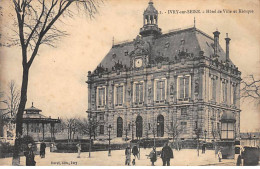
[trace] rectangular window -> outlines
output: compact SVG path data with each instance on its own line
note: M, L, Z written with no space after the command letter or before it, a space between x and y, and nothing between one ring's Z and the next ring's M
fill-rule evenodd
M130 128L131 126L129 122L128 126L128 130L132 129Z
M220 132L220 123L217 123L217 131L219 135Z
M232 104L236 104L236 85L233 86L233 92L232 90L233 96L232 98L231 98L233 102Z
M123 86L121 85L119 86L117 86L116 89L116 105L117 105L121 106L123 103Z
M183 131L183 133L187 133L187 122L181 122L181 127Z
M102 88L98 88L98 106L104 106L105 104L105 87L100 87Z
M211 99L214 101L216 101L216 79L212 78L211 79Z
M135 90L136 88L135 93L135 101L138 105L138 103L142 103L143 101L143 83L137 83L136 82L135 87L136 85Z
M212 135L216 134L214 133L215 131L215 127L214 122L211 122L211 130L212 128L211 132L212 130ZM214 135L214 137L215 137L215 136Z
M156 89L157 93L156 91L156 100L159 101L160 99L160 81L157 81L157 83L156 87L157 85Z
M185 107L183 108L181 108L181 114L182 116L187 115L187 108Z
M222 128L221 135L222 139L234 139L234 124L232 123L222 123Z
M179 99L188 99L190 96L190 76L182 76L184 77L179 77L179 87L178 85L179 91L178 91L179 93Z
M138 92L140 92L139 101L141 104L143 101L143 83L140 83L139 86L140 91Z
M164 101L165 99L165 94L166 96L165 91L165 80L159 80L161 81L157 81L156 86L156 101Z
M180 88L179 86L180 92L180 96L179 96L182 100L184 97L184 78L182 77L178 80L180 80Z
M226 102L227 100L227 85L225 81L222 81L222 102Z
M104 114L100 114L100 120L104 120Z
M104 125L100 125L100 134L104 134Z
M184 81L185 79L185 91L184 89L185 96L184 94L185 98L188 98L189 96L189 77L185 77Z

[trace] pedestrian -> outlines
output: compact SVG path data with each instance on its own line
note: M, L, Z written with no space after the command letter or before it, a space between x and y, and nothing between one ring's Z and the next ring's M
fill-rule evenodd
M126 149L125 150L125 157L126 155L125 165L128 165L129 167L131 160L131 149L129 145L128 145Z
M156 149L154 146L151 152L150 151L149 157L151 161L152 164L150 165L154 166L154 162L158 161L157 160L157 156Z
M170 166L170 159L173 158L174 158L172 149L171 148L168 144L168 142L166 142L164 147L162 148L161 157L163 162L163 166Z
M137 157L139 153L138 148L135 144L132 149L132 153L135 159L137 158L135 157Z
M242 159L240 153L237 158L236 166L241 166L242 162Z
M205 152L206 144L204 142L202 145L202 154L206 153Z
M76 145L78 152L77 158L80 158L81 150L81 144L79 143Z
M40 145L40 156L41 158L45 158L45 153L46 145L43 140Z
M221 162L222 156L221 148L220 148L217 154L218 156L219 162Z
M36 164L35 160L34 159L35 156L32 148L32 143L29 143L27 148L25 152L24 153L24 154L26 158L26 166L35 166Z

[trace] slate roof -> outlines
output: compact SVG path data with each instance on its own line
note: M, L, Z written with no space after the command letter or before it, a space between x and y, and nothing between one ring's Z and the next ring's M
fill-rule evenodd
M31 113L32 111L32 113L36 112L40 112L43 111L33 106L33 104L32 102L32 106L29 108L24 109L24 111Z
M150 1L148 6L144 12L144 16L145 15L158 14L158 12L153 5L153 2Z
M23 114L23 118L25 119L38 118L47 118L47 117L41 114Z
M198 56L200 51L204 51L204 55L209 57L214 55L214 49L213 47L214 41L213 37L210 36L195 27L190 27L192 28L181 29L170 32L159 36L154 40L154 44L152 45L151 56L149 56L153 59L160 53L164 57L169 57L169 61L174 61L179 52L183 49L189 53L191 53L195 56ZM130 56L125 55L126 50L129 53L134 50L134 41L130 41L132 42L127 42L115 45L111 49L101 62L102 67L107 68L110 72L116 61L124 65L128 68L130 68ZM219 50L216 52L219 56L218 61L226 62L226 54L219 44ZM229 64L234 66L231 60L229 60ZM224 39L220 34L220 41Z
M222 114L221 119L221 121L235 121L236 119L235 120L235 115L231 112L226 112L226 111Z

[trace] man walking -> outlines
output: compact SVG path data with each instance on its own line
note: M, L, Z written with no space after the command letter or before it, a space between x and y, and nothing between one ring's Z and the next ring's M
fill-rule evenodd
M128 145L126 149L125 150L125 157L126 155L125 165L128 165L129 167L131 160L131 149L129 145Z
M173 158L174 158L173 153L173 152L170 146L168 146L168 142L166 142L164 147L162 148L161 157L163 162L163 166L170 166L170 159Z
M221 162L222 156L222 151L220 147L219 150L217 154L218 156L219 162Z
M138 148L135 144L132 149L132 152L133 154L135 160L136 158L137 157L139 153Z
M80 158L81 150L81 146L80 142L76 145L78 152L77 158Z
M151 152L150 151L149 157L151 161L152 164L150 165L154 166L154 162L156 162L157 158L156 148L154 146Z
M42 141L40 145L40 156L41 158L45 158L45 154L46 144Z

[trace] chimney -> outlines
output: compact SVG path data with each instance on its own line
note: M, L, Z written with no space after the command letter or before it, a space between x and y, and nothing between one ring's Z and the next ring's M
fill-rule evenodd
M228 37L228 33L226 33L226 39L225 37L226 43L226 60L228 63L229 59L229 44L231 39Z
M219 35L220 33L217 29L214 33L213 31L214 37L214 55L217 55L217 52L219 48Z

